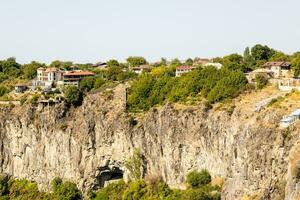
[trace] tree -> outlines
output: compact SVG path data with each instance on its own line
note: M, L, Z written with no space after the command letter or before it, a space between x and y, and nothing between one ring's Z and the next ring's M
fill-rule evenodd
M1 71L6 75L13 78L19 77L22 73L21 66L19 63L17 63L15 58L13 57L9 58L8 59L1 62L0 63L1 66L0 67Z
M84 92L89 92L90 90L94 88L95 81L94 77L87 77L83 78L80 82L80 86L81 90L86 91Z
M300 75L300 54L295 56L294 57L292 61L292 69L294 73L294 77L295 75L296 77Z
M8 89L6 87L2 86L0 86L0 97L7 93L8 91Z
M128 56L127 61L130 67L134 67L142 65L147 64L147 62L145 58L136 56L134 57L129 57Z
M105 80L103 78L99 77L98 76L95 80L94 85L94 89L98 89L99 88L103 85L105 84Z
M36 77L37 73L37 69L41 67L46 67L45 65L34 61L33 61L29 64L27 64L23 65L23 69L24 77L27 79L34 79Z
M81 104L83 100L83 95L81 91L75 86L66 86L63 91L64 93L65 98L67 103L72 105L77 106Z
M189 58L185 61L185 65L190 66L192 66L194 62L193 59Z
M78 189L76 185L76 184L73 183L68 181L64 182L59 178L54 178L51 183L54 194L57 198L57 199L64 200L78 200L82 199L82 195L80 191Z
M251 54L253 57L255 61L264 60L264 61L268 61L270 57L271 58L275 53L275 50L270 48L267 46L266 45L264 46L260 44L259 44L255 45L255 46L251 48Z
M187 182L194 188L205 185L209 184L211 181L211 176L207 170L203 170L199 172L198 172L194 170L189 173L188 172L187 178Z
M248 47L246 47L243 55L243 60L247 71L251 69L253 69L254 63L255 65L252 55L250 53L250 48Z
M290 61L290 56L287 55L282 52L278 51L276 51L270 58L269 60L272 61L286 61L284 62Z
M54 61L50 64L50 67L61 68L66 70L70 70L73 64L72 62L68 61L65 62L65 61L56 60Z
M118 61L114 59L112 59L107 62L107 66L110 67L119 66L120 65Z
M230 70L236 70L245 71L245 66L243 62L243 57L241 55L234 53L236 54L231 54L227 56L225 56L222 60L224 67L225 67Z
M176 58L172 60L170 65L172 66L176 66L177 67L183 64L181 62L178 58Z

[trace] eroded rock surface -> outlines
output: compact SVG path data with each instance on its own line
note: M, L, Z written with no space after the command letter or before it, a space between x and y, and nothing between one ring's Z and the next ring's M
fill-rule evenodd
M181 188L188 172L193 169L208 169L214 177L219 176L224 178L225 182L222 198L230 200L239 199L244 196L259 193L262 199L295 199L299 197L298 170L300 159L300 148L296 126L288 130L281 130L277 124L283 114L269 109L258 112L247 112L244 107L238 104L232 113L222 109L207 110L202 105L179 108L173 105L168 104L158 109L153 109L142 116L134 118L124 111L125 107L125 86L119 85L113 93L98 94L91 94L86 97L83 105L77 108L68 108L63 104L53 106L41 105L25 105L21 107L7 108L1 108L0 117L0 128L1 146L0 151L1 173L6 173L18 178L31 179L37 181L41 188L47 190L52 179L58 176L64 179L73 181L84 191L104 185L103 180L110 179L105 177L127 176L124 161L131 155L135 148L140 148L146 160L146 173L160 174L170 186Z

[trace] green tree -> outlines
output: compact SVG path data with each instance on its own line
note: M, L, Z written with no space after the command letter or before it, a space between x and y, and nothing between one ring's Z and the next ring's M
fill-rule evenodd
M69 61L64 61L56 60L54 61L50 64L50 68L51 67L59 68L67 70L71 70L71 68L73 64L73 63Z
M99 77L98 76L95 80L94 87L94 89L98 89L99 88L105 84L105 80L103 78Z
M172 60L170 64L172 66L178 67L178 66L182 65L181 61L177 58L176 58Z
M225 99L231 98L234 97L239 94L239 92L243 90L245 87L247 83L247 79L246 78L242 72L234 72L229 75L223 78L219 81L218 81L216 85L208 94L207 98L210 103L213 103L221 101Z
M81 90L86 91L84 92L89 92L90 90L94 88L95 81L94 77L87 77L83 78L80 82L80 86Z
M269 61L286 61L284 62L290 61L290 56L283 53L284 52L276 51L269 59Z
M294 76L298 77L300 74L300 53L299 55L295 55L292 61L292 69L294 73Z
M46 67L45 65L34 61L33 61L29 64L27 64L23 65L23 69L24 77L27 79L34 79L36 77L37 73L37 69L41 67Z
M0 68L3 73L9 77L15 78L20 76L22 74L21 65L18 63L17 63L15 58L11 57L6 60L1 61L0 64L1 65Z
M83 95L81 91L75 86L66 86L63 91L65 98L67 103L72 105L77 106L81 104L83 100Z
M113 59L112 59L108 61L107 64L108 67L120 66L119 62L117 60Z
M147 63L146 59L142 57L135 56L133 57L129 57L128 56L127 61L130 67L134 67L142 65L147 64Z
M73 183L68 181L64 182L59 178L55 178L51 183L54 194L59 200L80 200L82 199L82 195L80 191L78 189L76 185L76 184Z
M203 170L199 172L198 172L194 170L189 173L188 172L187 178L187 182L194 188L205 185L209 184L211 181L211 176L207 170Z
M245 66L246 70L248 71L253 69L255 62L254 64L254 60L251 54L250 53L250 48L248 47L246 47L244 51L243 58L243 59Z
M189 58L185 61L185 65L190 66L192 66L194 62L193 59Z
M268 61L270 57L271 58L275 53L275 50L270 48L267 46L266 45L264 46L260 44L259 44L255 45L255 46L251 48L251 54L253 57L255 61L264 60L264 61Z
M2 86L0 86L0 97L4 95L10 91L6 88L7 87Z
M245 71L246 68L243 61L243 57L241 55L237 54L231 54L229 55L224 57L222 61L224 66L225 67L230 70L236 70Z

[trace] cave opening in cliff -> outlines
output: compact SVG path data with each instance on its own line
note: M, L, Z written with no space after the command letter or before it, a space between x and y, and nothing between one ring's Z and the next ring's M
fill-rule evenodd
M114 167L110 168L106 166L107 167L101 167L99 170L99 174L96 178L96 184L94 185L94 189L98 189L103 187L112 182L117 181L123 179L123 175L124 173L120 168L116 167Z

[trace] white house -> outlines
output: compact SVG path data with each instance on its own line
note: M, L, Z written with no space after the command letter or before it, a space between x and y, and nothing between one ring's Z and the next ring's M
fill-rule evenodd
M191 66L180 66L176 68L176 77L178 77L185 73L187 73L195 69L195 67Z

